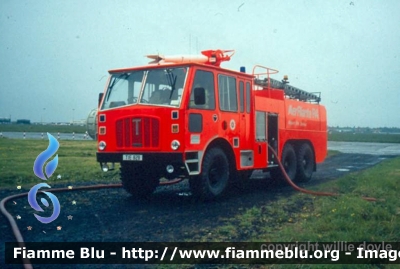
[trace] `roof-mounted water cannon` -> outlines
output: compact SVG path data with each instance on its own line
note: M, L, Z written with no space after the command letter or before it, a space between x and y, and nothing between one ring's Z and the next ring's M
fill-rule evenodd
M200 52L203 55L175 55L171 56L165 55L145 55L149 58L154 60L148 63L151 64L175 63L200 63L212 65L216 66L220 66L221 62L225 61L229 61L232 56L234 55L235 51L233 50L205 50Z
M211 64L216 66L220 66L221 62L225 61L229 61L234 54L236 52L233 50L207 50L200 52L207 57L208 57L209 61L205 63L207 64Z

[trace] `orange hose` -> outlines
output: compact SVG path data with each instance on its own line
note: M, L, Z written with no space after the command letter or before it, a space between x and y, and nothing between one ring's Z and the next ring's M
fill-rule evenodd
M14 219L9 212L5 209L5 203L10 200L28 195L28 192L18 194L6 197L0 201L0 210L4 216L8 219L15 237L21 248L25 246L24 240L18 227ZM280 160L278 158L277 160L280 168L283 174L285 179L291 187L292 186L295 190L308 194L320 196L337 196L341 195L337 193L313 191L302 188L298 186L290 179L285 170ZM98 184L100 185L86 186L76 187L71 189L67 188L57 188L49 190L52 192L73 191L80 190L88 190L106 188L120 188L123 184ZM175 184L181 182L185 178L177 178L177 179L160 183L160 185L170 185ZM29 260L30 259L23 259L23 264L25 269L33 269L32 265ZM367 201L378 201L378 199L370 197L363 197L361 198ZM274 149L268 144L268 146L272 153L276 156L278 156ZM40 193L45 191L37 191Z
M8 196L1 200L0 205L0 210L2 214L6 217L10 224L14 235L18 243L21 248L25 246L24 240L20 231L12 215L6 210L5 205L7 201L14 199L29 195L27 191L24 193ZM122 187L122 184L103 184L88 186L84 186L71 188L56 188L45 191L57 192L69 191L84 190L88 190L106 188L118 188ZM162 185L170 185L175 184L181 182L184 178L178 178L173 180L159 183ZM23 259L23 264L25 269L33 269L32 265L28 258ZM40 193L45 192L43 191L37 191Z
M1 200L0 205L0 209L3 214L8 220L10 224L15 237L18 243L19 247L23 248L25 245L23 238L14 219L11 215L5 208L5 204L7 201L12 199L21 197L28 194L29 193L22 193L24 194L20 194L9 196ZM30 259L23 259L23 264L25 269L31 269L33 268L29 260Z
M24 241L20 231L14 219L10 213L6 210L5 206L6 202L10 200L28 195L28 192L9 196L1 200L0 205L0 210L2 213L8 220L11 226L14 235L20 247L25 247ZM117 188L121 187L121 184L112 184L108 185L104 184L99 184L101 185L88 186L76 187L72 189L66 188L58 188L52 189L49 191L54 192L70 191L81 190L97 189L104 188ZM23 264L25 269L33 269L32 265L28 258L23 259ZM45 191L38 191L39 194Z
M303 193L320 196L337 196L341 195L339 193L327 192L313 191L302 188L296 185L290 178L287 174L279 158L277 158L277 160L279 167L281 170L287 183L296 190L301 192ZM370 197L360 197L363 199L367 201L377 201L378 199ZM268 146L272 153L276 156L278 156L274 149L268 143Z

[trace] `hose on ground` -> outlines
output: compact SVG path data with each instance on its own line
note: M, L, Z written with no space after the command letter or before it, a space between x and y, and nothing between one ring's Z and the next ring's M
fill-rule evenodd
M283 174L284 178L289 185L296 190L303 193L319 196L337 196L341 195L339 193L327 192L314 191L305 189L298 186L293 182L287 174L283 165L279 159L278 157L277 159L278 165ZM363 199L367 201L378 201L378 199L377 198L369 197L360 197ZM271 145L267 144L272 153L276 156L278 156L276 152Z
M2 214L6 217L10 224L14 235L18 243L19 247L26 247L21 233L12 215L6 210L5 205L7 201L29 195L27 191L24 193L8 196L1 200L0 205L0 210ZM121 184L98 184L100 185L86 186L76 187L71 189L69 188L59 188L51 189L51 192L75 191L80 190L87 190L105 188L117 188L121 187ZM32 265L28 258L22 258L23 262L24 269L33 269ZM42 193L44 191L38 191L38 193Z
M6 217L10 224L14 235L20 247L26 247L21 233L12 215L6 210L5 205L7 201L29 195L27 191L24 193L9 196L1 200L0 205L0 210L2 214ZM279 168L280 168L284 177L288 184L296 190L303 193L320 196L339 196L339 193L327 192L314 191L305 189L298 186L290 179L286 172L282 163L278 158L277 160ZM120 188L123 184L98 184L100 185L86 186L76 187L71 189L69 188L59 188L51 189L51 192L75 191L80 190L90 190L106 188ZM160 183L160 185L170 185L175 184L180 182L185 178L177 178L177 179ZM23 264L25 269L33 269L32 265L28 258L23 258ZM367 201L378 201L378 199L371 197L363 197L361 198ZM278 156L273 147L268 144L268 146L272 153L276 156ZM38 191L39 193L44 191Z
M6 209L5 205L8 201L28 195L28 192L23 193L9 196L1 200L0 205L0 209L1 213L5 216L10 224L15 238L18 243L19 247L23 248L25 245L24 240L20 231L13 217ZM122 184L101 184L89 186L85 186L70 188L56 188L49 190L52 192L77 191L80 190L90 190L106 188L118 188L122 187ZM170 185L175 184L181 182L184 178L176 178L178 179L162 182L161 181L160 185ZM23 258L23 264L25 269L33 269L32 265L28 258ZM38 193L42 193L44 191L38 191Z

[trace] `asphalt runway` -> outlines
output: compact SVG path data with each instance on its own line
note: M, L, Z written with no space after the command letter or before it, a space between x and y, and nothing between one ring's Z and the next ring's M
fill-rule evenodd
M379 143L357 142L344 142L328 141L328 150L335 150L339 151L343 153L360 154L368 154L386 156L390 155L391 156L400 156L400 143Z

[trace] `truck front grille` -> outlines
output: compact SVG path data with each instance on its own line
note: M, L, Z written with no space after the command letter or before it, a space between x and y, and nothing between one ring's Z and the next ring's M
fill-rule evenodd
M159 148L159 120L155 118L147 117L133 117L129 118L121 119L116 122L116 129L117 147L150 148Z

